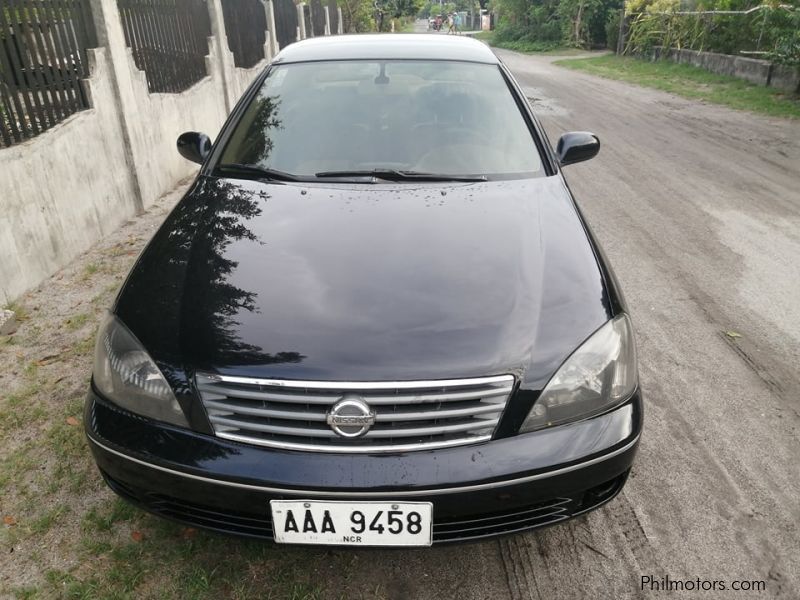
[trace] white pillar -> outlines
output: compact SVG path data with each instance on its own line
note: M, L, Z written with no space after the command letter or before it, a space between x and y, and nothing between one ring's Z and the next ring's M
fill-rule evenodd
M270 60L278 53L280 49L277 35L274 10L274 6L271 0L265 0L265 8L269 35L270 51Z
M298 40L306 39L307 35L305 24L304 3L301 3L296 6L298 17Z
M343 34L343 24L342 11L340 7L337 7L338 17L338 24L337 29L338 29L337 33L340 35Z
M229 49L221 4L221 0L209 0L208 5L212 36L216 37L217 60L220 68L222 88L226 113L230 113L233 105L235 104L236 98L232 98L232 87L228 79L235 68L234 58L232 53Z
M146 170L141 164L133 142L133 127L140 125L128 116L139 114L135 101L134 86L129 64L132 59L132 51L127 47L116 0L91 0L91 8L99 46L107 47L107 58L110 64L110 75L112 79L117 115L126 157L131 168L133 193L132 203L136 214L144 213L144 194L142 188L142 177L147 175Z
M331 36L330 19L329 6L324 6L325 22L325 28L324 35L327 36Z

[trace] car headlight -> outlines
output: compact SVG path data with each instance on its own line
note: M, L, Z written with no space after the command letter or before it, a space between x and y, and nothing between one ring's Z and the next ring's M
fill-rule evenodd
M96 342L93 375L94 385L105 398L121 407L137 414L188 428L188 422L170 386L157 366L131 332L113 315L109 315L100 328Z
M574 352L561 366L547 384L520 428L520 432L526 432L587 418L608 410L628 399L634 392L638 382L636 355L630 322L626 314L621 314L608 322L599 329Z

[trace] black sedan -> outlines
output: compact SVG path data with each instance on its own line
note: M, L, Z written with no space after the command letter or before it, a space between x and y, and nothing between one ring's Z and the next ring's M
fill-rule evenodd
M283 50L243 96L214 143L194 131L178 138L179 152L202 165L199 175L139 258L100 331L85 420L90 447L105 480L117 494L153 513L200 527L286 543L399 546L470 540L553 524L597 508L620 492L631 468L642 428L642 405L631 325L614 277L561 175L562 166L593 157L600 147L596 136L582 132L564 134L554 152L511 74L485 45L467 38L394 35L321 38L297 43Z

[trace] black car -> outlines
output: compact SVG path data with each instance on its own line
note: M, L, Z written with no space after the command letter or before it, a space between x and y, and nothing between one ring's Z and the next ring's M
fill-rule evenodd
M91 448L105 481L118 495L155 514L200 527L286 543L365 545L420 545L478 539L553 524L597 508L620 492L631 468L642 428L642 404L631 325L616 281L561 175L561 167L596 155L600 142L590 133L566 133L553 151L512 76L486 45L463 37L392 36L327 37L296 43L283 50L243 96L213 145L206 135L182 134L177 145L182 155L203 165L197 178L138 259L99 333L85 422Z

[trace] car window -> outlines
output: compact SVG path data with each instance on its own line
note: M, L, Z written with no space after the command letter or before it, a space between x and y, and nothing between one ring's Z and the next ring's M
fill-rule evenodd
M527 177L542 174L540 154L526 122L497 65L441 61L328 61L273 66L260 89L237 124L223 152L221 162L252 165L307 177L319 172L392 169L451 175L484 175L494 178Z

